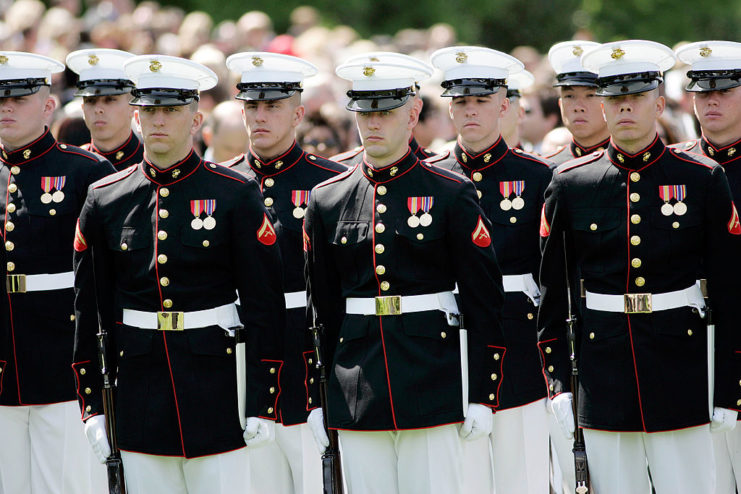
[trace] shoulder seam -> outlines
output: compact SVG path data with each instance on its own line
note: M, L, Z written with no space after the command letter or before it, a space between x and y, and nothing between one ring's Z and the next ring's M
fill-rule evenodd
M129 167L116 173L103 178L99 181L102 182L92 188L97 189L103 187L116 183L131 175L135 171L138 166L138 164Z

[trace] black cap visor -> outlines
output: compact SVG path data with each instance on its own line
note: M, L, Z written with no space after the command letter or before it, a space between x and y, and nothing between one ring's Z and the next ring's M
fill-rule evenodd
M17 79L0 81L0 98L20 97L30 95L39 91L40 87L45 85L48 86L50 85L45 78L30 78L26 79Z
M506 79L457 79L451 80L443 81L441 85L445 90L441 95L442 97L482 96L497 93L501 87L506 87Z
M82 81L77 84L78 89L74 96L85 97L89 97L130 93L134 87L133 83L131 81L119 79L109 79L107 80L90 80Z
M284 99L293 95L297 92L303 91L299 82L285 82L283 83L241 83L236 85L240 92L234 97L239 100L250 101L268 101Z
M575 86L598 87L597 80L597 76L595 73L583 71L585 72L574 72L558 74L556 77L556 81L553 85L553 87L571 86Z
M621 96L640 93L650 91L657 88L663 80L659 72L645 72L643 73L625 74L600 78L596 79L599 86L595 94L599 96Z
M373 91L357 91L351 90L346 93L350 100L345 107L349 110L356 112L378 112L391 110L403 106L415 92L411 88Z
M198 90L175 89L169 88L149 88L147 89L134 89L132 93L134 97L129 104L135 106L181 106L189 104L194 101L199 101Z
M691 80L685 89L689 92L705 92L722 90L731 88L741 86L741 70L724 70L722 71L689 71L687 75Z
M506 97L509 99L516 98L521 98L522 94L520 90L518 89L507 89L507 93Z

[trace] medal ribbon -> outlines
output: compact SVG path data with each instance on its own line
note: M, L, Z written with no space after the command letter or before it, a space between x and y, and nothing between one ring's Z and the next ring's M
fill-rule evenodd
M216 202L215 198L210 200L204 200L205 206L205 211L208 216L211 216L215 210L216 206Z
M663 185L659 187L659 195L663 201L668 203L671 199L675 197L675 193L674 186Z
M504 197L505 198L509 198L512 193L512 188L513 182L510 182L506 181L504 182L500 182L500 192Z
M53 181L56 177L41 177L41 187L44 192L47 193L51 190Z
M57 191L61 191L65 185L66 181L66 176L60 176L58 177L53 177L53 183L54 187Z
M197 218L199 218L204 209L204 205L202 200L192 200L190 201L191 205L191 211L193 215Z
M513 181L514 187L514 191L517 197L521 196L524 190L525 186L525 182L523 181L515 181L514 183Z
M408 209L412 215L415 215L420 209L420 201L423 198L419 197L408 197L407 202Z
M308 204L310 197L311 191L305 190L295 190L291 192L292 202L295 207L300 207L303 205Z
M686 196L686 185L675 185L674 187L673 185L674 192L674 196L677 200L679 202L683 201Z
M421 197L422 201L422 210L427 214L432 207L434 203L434 197L431 196Z

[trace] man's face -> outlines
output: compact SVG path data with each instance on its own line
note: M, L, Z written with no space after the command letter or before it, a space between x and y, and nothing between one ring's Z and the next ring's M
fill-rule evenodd
M517 128L524 115L524 109L520 103L520 97L516 96L513 96L509 98L509 106L503 115L500 122L501 134L506 137L514 136L517 132ZM511 146L514 146L520 143L510 143L506 143Z
M367 155L378 160L393 157L407 147L411 131L417 120L418 113L411 101L400 107L391 110L374 112L356 112L356 119L358 130Z
M166 155L172 153L181 153L192 147L192 136L200 127L202 116L189 105L180 106L147 106L139 107L137 111L139 124L147 153Z
M596 94L596 88L584 86L563 86L561 90L561 95L559 102L563 122L577 142L585 142L606 132L606 125L602 114L600 98Z
M266 157L270 157L287 149L281 149L293 141L295 128L301 122L303 115L303 107L294 99L296 95L292 97L269 101L245 101L244 106L244 118L247 131L253 149Z
M694 110L705 135L711 139L715 135L726 137L733 139L741 138L741 86L723 90L693 93Z
M106 141L124 134L128 135L134 110L129 104L132 95L126 94L83 97L83 102L82 106L84 119L94 141Z
M48 89L42 88L37 92L27 96L0 98L0 139L4 145L13 148L22 147L41 135L48 116L54 111L54 102L48 95Z
M665 103L664 98L658 95L658 90L620 96L610 96L602 98L602 107L610 134L618 144L626 145L651 139L656 133L656 121L663 111Z
M509 107L509 101L506 97L505 91L500 89L497 93L481 96L472 95L452 98L449 111L455 127L463 142L473 144L493 144L500 134L500 119Z

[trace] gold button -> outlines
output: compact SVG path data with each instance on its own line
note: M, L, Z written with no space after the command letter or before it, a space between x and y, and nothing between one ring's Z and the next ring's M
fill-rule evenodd
M635 280L635 285L639 287L641 287L645 285L645 279L642 277L637 277Z
M124 242L123 244L122 242L120 246L121 250L125 251L129 248L128 247L127 243Z
M168 309L172 307L173 305L173 301L170 299L165 299L163 302L163 307Z
M49 213L51 216L55 216L56 215L56 211L55 209L51 209L50 208Z
M313 364L313 360L314 359L310 358L306 361L308 361L308 364Z
M210 245L210 241L208 240L203 240L202 244L204 248L205 247L209 247Z
M308 403L311 404L312 404L313 401L311 397L308 398Z
M375 247L375 252L378 254L382 254L385 250L385 248L383 244L376 244Z
M164 277L160 278L160 284L163 286L169 286L170 282L169 278L167 277Z
M269 373L271 374L275 374L276 370L274 367L272 367L269 369Z
M630 180L633 182L637 182L639 181L641 177L639 173L637 172L632 172L630 175Z
M590 230L595 231L597 230L598 226L596 223L592 223L590 226Z
M377 265L375 271L378 275L382 275L385 274L386 271L385 266L381 265Z
M273 407L269 407L267 410L268 415L269 414L272 414L274 412L274 408Z
M592 341L595 337L595 333L594 332L590 332L589 337Z
M680 223L675 221L675 222L672 223L672 227L675 229L679 228L680 224Z
M348 240L346 236L344 236L340 239L340 243L343 245L347 244L347 242Z
M639 268L642 264L642 263L641 259L637 258L635 258L631 260L631 266L634 268Z
M6 251L12 251L14 248L14 243L11 241L6 241L5 243L5 247Z
M15 193L17 190L17 185L14 183L10 183L8 187L8 191L11 193Z
M440 334L440 335L442 339L446 339L447 337L447 333L444 331L443 330Z
M272 394L276 393L275 392L275 387L270 387L269 389L269 393Z
M481 173L479 172L474 172L472 176L472 177L474 181L479 182L481 181L483 177Z
M482 191L478 190L477 189L477 194L479 199L481 198L483 194L482 195Z
M379 223L375 225L375 231L380 234L381 232L382 234L385 230L385 225L381 223Z
M86 369L84 368L80 368L79 372L81 376L82 375L86 375Z
M641 239L640 236L634 235L636 236L632 236L630 240L631 245L636 246L640 244L641 243Z
M164 187L160 189L159 193L161 197L168 197L169 195L169 189L165 187Z
M160 209L159 212L159 216L164 219L169 217L169 211L165 209Z
M168 260L168 259L167 255L163 254L159 254L157 258L157 262L160 264L165 264Z
M499 360L500 358L500 354L498 353L494 353L493 355L493 359L495 360Z
M124 352L122 349L119 354L121 358L122 357L124 356Z
M386 194L387 193L387 189L385 186L381 185L382 186L378 186L376 190L377 194L382 196Z
M489 395L489 399L490 401L494 401L496 397L493 393Z
M92 392L91 388L87 387L88 388L85 388L84 392L86 395L90 395Z
M631 223L636 225L640 223L641 221L641 216L637 214L633 214L631 217Z
M342 337L341 338L340 336L339 341L341 344L344 340L344 338Z
M737 406L741 406L741 399L739 400L737 400Z
M418 233L416 236L417 240L423 240L424 238L424 234L422 233Z
M688 336L692 336L693 334L693 333L692 329L688 329L687 332Z
M14 262L7 262L6 268L7 266L7 271L11 272L15 270L15 266Z
M91 411L91 407L89 404L87 407L86 405L85 411L88 413L92 412Z
M158 239L163 241L167 239L168 235L166 231L159 231L157 235Z
M511 216L509 220L511 224L512 222L513 224L517 222L517 218L513 216L512 217Z
M274 202L273 198L269 197L266 197L264 200L264 204L267 208L268 207L272 206Z
M554 387L552 384L550 385L549 386L550 391L554 391Z
M266 187L272 187L274 184L274 179L270 178L266 178L268 179L265 179L264 184Z
M12 166L11 169L11 173L14 175L16 175L20 173L20 168L17 166Z
M314 379L313 377L309 379L309 383L312 384L314 384Z
M382 291L388 291L390 288L390 283L387 281L382 281L380 287Z
M551 365L550 367L549 365L547 370L552 373L554 370L554 366Z
M233 352L232 348L228 347L227 349L226 347L226 353L229 355L231 355Z
M635 192L633 193L631 193L629 197L631 202L638 202L640 199L640 194L639 194Z
M76 316L73 314L71 314L70 317L70 321L74 321L76 320Z
M13 231L15 226L13 222L9 221L5 223L5 229L8 233L9 232Z
M387 210L387 206L383 204L378 204L376 208L377 212L381 214L385 213Z
M16 211L16 207L15 204L11 203L9 203L6 208L9 213L13 213Z
M552 348L548 346L548 347L545 348L545 353L548 354L552 353Z
M498 378L497 374L496 373L492 373L491 376L490 375L492 381L496 381Z
M528 313L527 315L527 319L529 320L533 320L534 318L534 314L532 313Z

